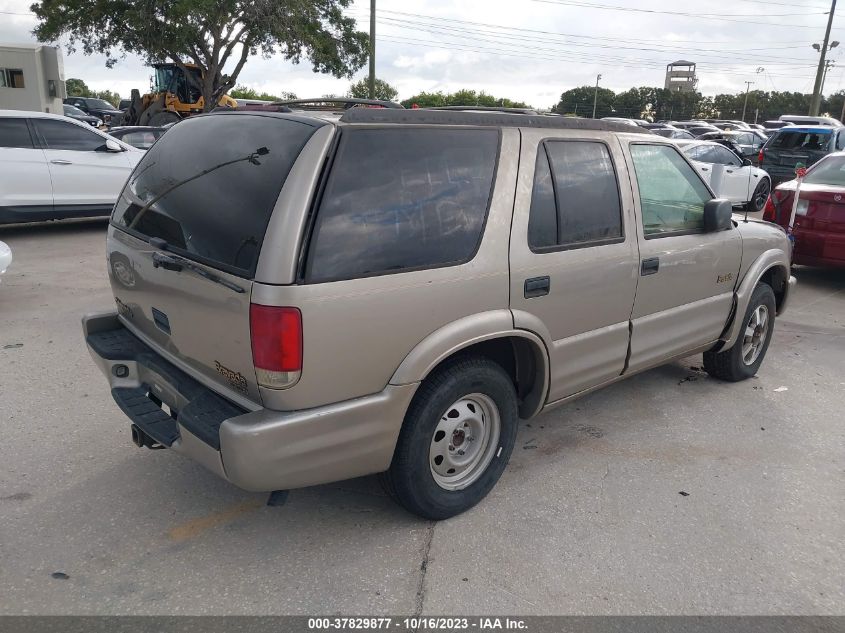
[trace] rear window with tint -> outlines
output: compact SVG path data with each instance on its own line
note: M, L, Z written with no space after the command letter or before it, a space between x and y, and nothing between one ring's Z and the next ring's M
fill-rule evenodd
M769 142L767 149L778 149L802 151L824 151L828 148L831 137L831 131L796 131L784 130L775 134Z
M491 192L498 150L499 132L493 129L441 129L396 127L388 129L348 129L344 132L317 216L308 259L306 279L314 283L463 263L473 256L480 242Z
M159 238L166 241L170 250L244 277L251 277L254 273L261 245L275 202L293 164L301 150L317 127L305 123L269 116L232 114L197 117L182 122L168 131L146 154L132 173L116 205L112 218L115 225L143 238Z
M845 156L837 156L824 159L815 165L806 175L803 182L811 184L832 185L834 186L845 187Z

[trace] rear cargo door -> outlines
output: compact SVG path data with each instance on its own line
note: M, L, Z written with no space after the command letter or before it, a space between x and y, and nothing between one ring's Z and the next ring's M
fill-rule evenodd
M109 272L118 309L125 323L151 345L205 377L225 394L260 403L250 343L250 296L258 257L268 225L282 187L298 155L321 122L256 113L233 113L193 117L174 126L150 149L130 177L115 208L108 243Z

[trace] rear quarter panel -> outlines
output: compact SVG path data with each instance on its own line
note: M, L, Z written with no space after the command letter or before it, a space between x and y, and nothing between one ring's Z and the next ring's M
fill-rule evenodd
M304 354L301 380L294 386L285 390L261 389L262 401L269 408L283 410L309 408L376 393L384 389L406 356L428 335L454 321L491 310L507 310L509 303L508 245L519 153L519 134L514 128L502 131L502 143L492 199L481 243L474 259L462 265L324 283L297 285L254 284L252 294L253 303L299 307L302 313Z

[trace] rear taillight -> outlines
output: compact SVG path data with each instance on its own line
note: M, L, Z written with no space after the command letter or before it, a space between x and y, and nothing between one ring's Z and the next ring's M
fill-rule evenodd
M791 210L791 207L787 209L784 208L787 202L792 196L792 192L787 190L775 189L771 192L764 209L763 219L770 222L780 223Z
M773 200L772 195L770 195L766 202L763 215L763 219L770 222L774 221L776 211Z
M301 312L296 308L250 304L250 325L253 360L258 384L266 388L282 389L290 387L299 380L302 368L302 321Z
M764 152L762 148L759 152L758 157L758 166L762 165L764 160Z

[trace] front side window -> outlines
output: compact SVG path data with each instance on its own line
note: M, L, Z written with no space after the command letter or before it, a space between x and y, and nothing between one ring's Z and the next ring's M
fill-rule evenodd
M644 232L646 237L654 237L681 231L698 231L704 228L703 215L704 205L712 196L696 173L673 147L661 145L633 144L630 148L638 184Z
M104 138L84 127L67 122L49 119L35 119L34 123L38 132L48 149L57 150L90 151L95 151L106 143Z
M306 279L314 283L456 264L468 261L478 249L486 217L498 154L499 132L493 129L441 129L396 127L389 129L348 129L344 131L317 215L307 263Z
M33 145L26 121L24 118L12 118L0 117L0 147L33 149Z
M607 147L600 142L577 141L550 141L541 145L538 151L529 217L528 242L532 250L605 242L623 237L619 192L615 170Z
M715 159L715 163L727 166L740 166L741 162L737 156L732 152L722 147L711 147L710 149L713 151Z

